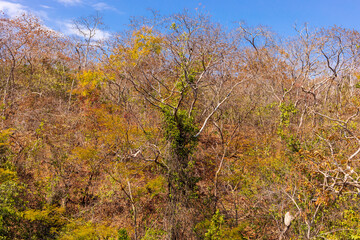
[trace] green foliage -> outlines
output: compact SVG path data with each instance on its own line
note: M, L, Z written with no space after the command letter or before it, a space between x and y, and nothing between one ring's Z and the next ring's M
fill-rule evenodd
M22 211L25 207L25 203L21 197L23 194L25 189L23 185L18 182L18 178L16 172L12 170L13 168L8 158L9 149L8 148L9 144L8 140L10 135L12 132L11 128L0 132L0 155L1 159L0 166L0 236L2 236L2 239L14 239L19 236L22 236L25 230L21 228L20 224L22 220L23 216Z
M22 210L24 209L25 205L21 198L21 194L22 194L24 190L23 186L19 185L17 182L11 181L9 178L8 181L0 183L0 235L5 239L15 239L22 236L26 235L26 229L21 228L21 224L23 216Z
M27 203L23 200L27 193L25 187L17 182L16 173L11 173L12 178L9 178L0 184L0 234L3 238L1 239L55 239L60 232L65 222L62 216L64 210L63 209L50 206L45 206L42 210L32 209L26 209ZM0 175L6 174L9 175L9 171L3 171ZM0 178L4 179L1 175Z
M140 239L143 240L153 240L162 239L160 238L166 234L167 233L162 230L150 228L149 227L146 231L145 235Z
M149 196L153 197L156 196L161 193L164 192L165 192L165 186L166 180L163 176L159 176L155 178L147 182L149 183L146 184L146 188L151 195Z
M209 228L210 224L210 220L209 219L205 219L199 222L195 225L193 231L197 234L195 235L200 236L204 237L205 235L205 234Z
M205 239L208 240L218 240L223 239L223 231L222 226L224 223L224 218L219 212L219 210L217 210L215 214L213 216L211 220L210 225L206 233L205 234Z
M355 195L356 196L340 196L337 201L334 205L330 205L329 208L333 210L333 212L339 212L340 214L336 217L329 219L329 224L328 228L320 233L320 235L327 239L360 239L360 228L359 230L360 218L359 207L357 203L359 201L359 197ZM332 214L326 210L326 214L328 215Z
M229 226L225 221L223 216L220 214L218 209L212 217L211 222L208 218L196 224L194 231L200 239L209 240L230 239L239 240L248 239L244 233L244 229L246 228L247 222L241 223L237 226Z
M286 140L286 145L288 149L292 152L299 152L301 145L299 140L292 134L287 137L282 138Z
M62 216L64 210L63 209L50 206L45 206L42 210L32 209L26 209L27 204L24 200L27 194L28 194L24 185L19 183L15 172L11 172L10 170L4 170L0 168L0 179L5 180L0 183L0 234L3 238L1 239L55 239L60 232L65 222Z
M280 118L280 122L277 133L282 139L286 141L286 145L291 152L298 152L300 149L300 142L295 135L291 133L290 122L291 117L295 115L298 111L298 109L291 103L287 104L285 103L281 103L279 108L281 113Z
M280 126L283 126L288 127L290 123L290 117L298 112L298 110L293 103L285 104L287 103L281 103L279 107L281 113L280 120Z
M360 82L357 82L355 85L356 88L360 88Z
M117 240L131 240L131 238L129 237L127 232L126 229L122 228L118 230L118 236Z
M172 149L173 149L176 156L180 157L184 159L188 158L190 154L194 152L196 145L197 147L198 138L194 137L198 129L195 125L193 117L189 116L187 112L183 110L179 110L174 114L173 110L167 107L163 107L162 111L163 113L163 117L165 128L165 136L168 141L170 141Z

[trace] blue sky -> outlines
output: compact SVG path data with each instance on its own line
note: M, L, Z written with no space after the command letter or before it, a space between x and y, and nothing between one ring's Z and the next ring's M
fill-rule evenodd
M238 21L244 21L249 25L253 26L261 24L269 27L274 31L284 36L294 34L293 27L295 23L300 25L306 22L313 27L324 27L334 25L350 28L360 29L360 0L261 0L148 0L33 0L0 0L0 9L11 16L18 14L25 11L34 13L41 17L45 24L53 29L69 34L74 33L71 29L71 20L77 17L90 15L98 11L104 16L104 21L107 26L107 31L111 32L115 32L123 30L129 22L131 16L149 15L149 8L157 10L162 14L168 14L180 12L184 9L195 10L196 8L209 13L215 21L227 26Z

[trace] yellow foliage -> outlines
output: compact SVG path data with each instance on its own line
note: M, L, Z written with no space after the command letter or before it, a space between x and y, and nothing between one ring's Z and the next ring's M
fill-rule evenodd
M115 54L110 55L110 60L113 66L115 66L120 69L124 68L124 67L129 65L135 66L138 60L150 55L152 53L157 55L161 53L162 48L161 45L164 40L161 36L155 33L151 28L145 26L138 30L139 31L134 31L130 40L128 46L121 46L114 50Z
M78 94L84 97L85 97L97 90L100 90L106 83L107 79L102 71L85 71L77 75L78 76L79 84L78 88L73 93Z
M7 129L1 130L0 133L0 147L3 146L7 146L8 144L8 137L13 133L14 129L13 128L9 128Z
M71 222L73 223L69 223L66 227L67 231L58 239L63 240L90 240L109 239L113 239L115 240L117 235L117 231L113 228L103 225L96 225L91 223L87 223L83 224L78 222Z
M58 228L66 223L66 219L62 216L65 212L65 209L60 207L55 207L49 206L42 209L44 210L39 210L31 209L24 211L24 219L26 219L32 222L34 221L38 221L50 227L50 232L53 233L58 233L58 232L60 228Z
M7 169L1 168L0 169L0 184L8 181L15 180L17 179L17 175L16 172L11 171Z
M132 38L133 44L132 48L130 52L132 59L137 59L142 56L150 54L152 52L158 54L161 52L161 48L160 44L162 41L161 37L154 35L152 28L144 27L139 30L134 32Z

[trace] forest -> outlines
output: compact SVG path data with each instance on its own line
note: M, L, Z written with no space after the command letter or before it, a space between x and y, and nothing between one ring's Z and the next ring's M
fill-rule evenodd
M84 37L70 37L47 27L35 16L27 13L11 19L2 13L0 22L0 239L59 239L64 240L87 239L139 240L164 239L174 240L261 239L360 239L360 115L360 35L358 31L340 27L312 28L307 25L296 26L292 36L283 37L264 26L250 26L240 22L229 28L216 23L207 13L185 11L171 15L161 15L155 12L149 17L133 17L125 31L114 34L106 40L98 40L94 36L103 25L101 15L80 17L72 23Z

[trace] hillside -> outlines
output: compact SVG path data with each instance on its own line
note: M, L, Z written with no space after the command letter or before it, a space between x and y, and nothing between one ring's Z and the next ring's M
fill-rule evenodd
M112 36L106 41L94 40L92 33L101 22L99 15L83 18L76 22L78 29L88 29L83 38L71 38L43 26L38 18L25 14L16 18L0 17L1 128L0 133L0 239L281 239L359 239L360 148L359 111L360 104L359 55L360 35L358 31L339 27L311 29L305 25L297 29L297 36L284 38L264 27L251 27L241 24L232 29L226 29L206 15L186 12L173 15L150 18L134 18L127 31Z

